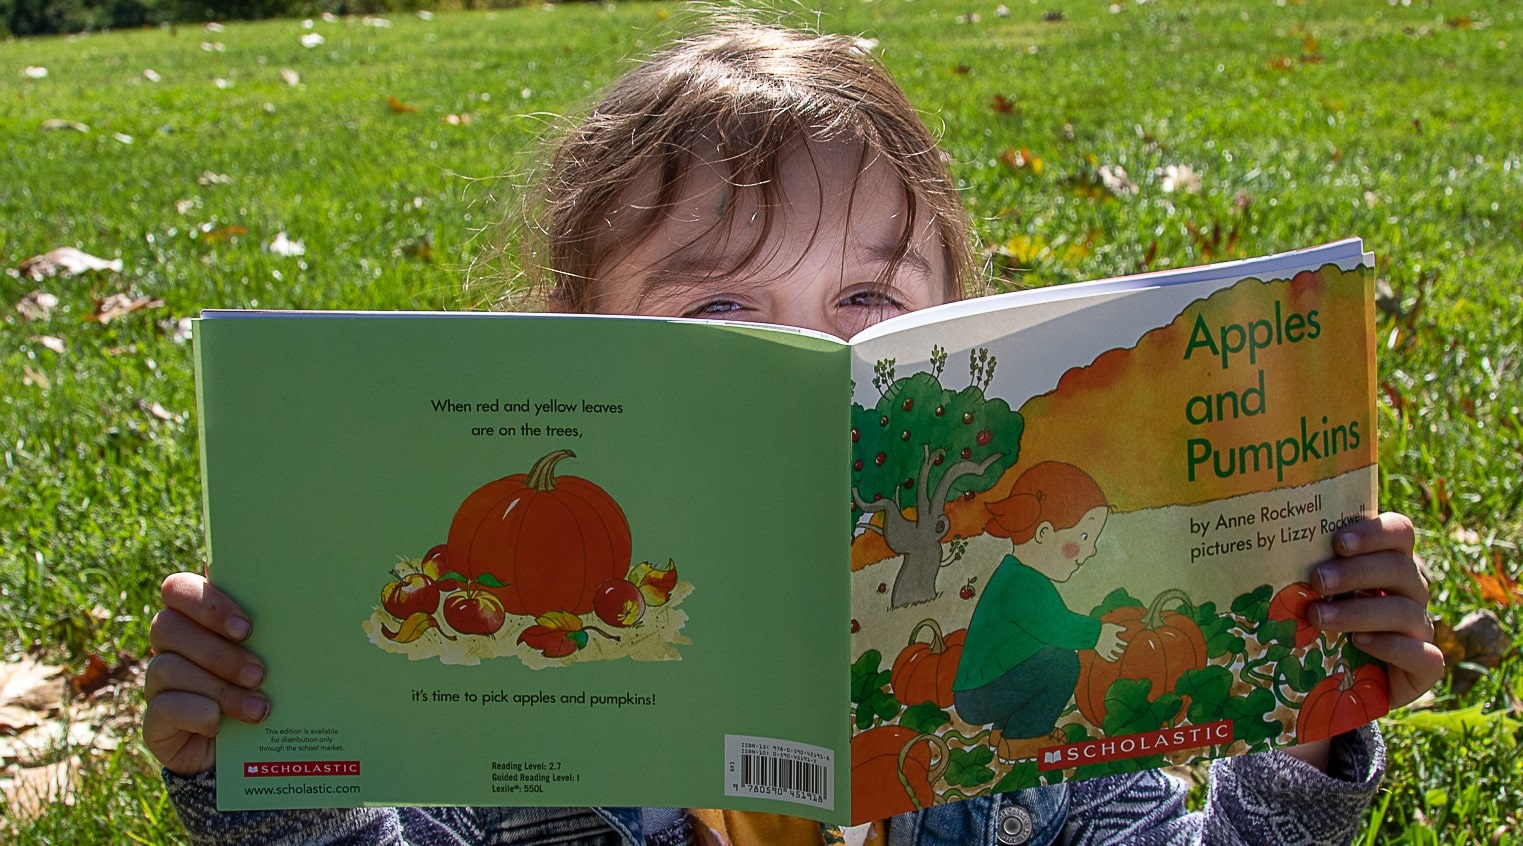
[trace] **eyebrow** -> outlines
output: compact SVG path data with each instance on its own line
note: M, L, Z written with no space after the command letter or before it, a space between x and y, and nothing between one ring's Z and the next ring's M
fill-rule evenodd
M642 276L639 283L639 302L664 289L702 282L737 269L733 266L736 259L728 256L692 255L684 256L679 253L659 263ZM853 257L865 263L894 264L907 265L912 271L928 277L934 276L934 268L924 254L911 245L901 253L898 243L878 243L859 246L853 250Z

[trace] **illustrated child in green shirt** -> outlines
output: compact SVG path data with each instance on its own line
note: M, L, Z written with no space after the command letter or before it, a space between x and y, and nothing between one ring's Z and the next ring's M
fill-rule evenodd
M991 743L1002 760L1013 761L1036 756L1039 749L1061 741L1053 732L1056 721L1075 693L1079 675L1078 650L1094 649L1109 661L1121 656L1123 627L1071 611L1054 586L1069 579L1095 552L1110 509L1097 483L1085 471L1066 463L1050 461L1032 466L1017 479L1008 497L987 506L991 516L985 532L1012 540L1012 550L994 570L972 616L953 686L955 708L968 723L992 725Z

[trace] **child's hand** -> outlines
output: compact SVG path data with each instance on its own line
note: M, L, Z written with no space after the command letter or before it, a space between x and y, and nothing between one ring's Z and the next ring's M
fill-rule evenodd
M187 776L210 768L214 762L214 741L223 714L253 724L267 716L270 702L257 691L266 673L260 660L237 644L250 633L250 623L238 605L196 573L175 573L165 579L161 591L165 608L152 620L150 638L155 654L147 669L144 694L147 701L142 730L147 749L169 770Z
M1359 591L1357 596L1336 601L1318 601L1309 608L1309 621L1323 629L1350 633L1357 647L1387 663L1392 708L1412 702L1443 678L1444 657L1434 642L1434 631L1426 610L1430 590L1413 557L1415 537L1411 521L1404 515L1386 512L1375 519L1353 524L1339 531L1333 541L1338 557L1315 568L1311 586L1325 596Z
M1114 662L1120 659L1126 644L1121 636L1125 631L1124 626L1116 623L1102 623L1101 630L1095 650L1105 660Z

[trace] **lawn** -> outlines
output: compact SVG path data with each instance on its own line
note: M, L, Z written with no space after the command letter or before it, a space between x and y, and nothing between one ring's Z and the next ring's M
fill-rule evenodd
M533 158L537 138L627 65L626 57L660 45L685 19L674 5L627 3L162 29L0 43L0 397L0 643L8 660L28 654L88 682L92 656L125 679L65 708L80 724L34 753L0 745L0 785L14 787L22 765L49 764L78 774L70 798L34 816L18 799L0 817L26 843L91 841L108 824L115 840L153 843L183 840L151 761L132 733L135 687L162 576L203 563L191 360L182 322L206 307L418 309L478 307L500 301L513 268L496 251L519 181L501 176ZM827 2L821 27L866 35L944 140L987 249L991 277L999 287L1042 285L1277 251L1358 234L1379 257L1382 506L1414 516L1439 618L1451 625L1483 611L1501 620L1500 663L1471 660L1475 684L1463 693L1443 684L1430 698L1385 720L1392 770L1363 835L1371 843L1496 843L1523 837L1523 767L1518 750L1523 704L1523 589L1523 284L1523 9L1507 0L1119 2L913 0ZM122 267L35 280L19 270L26 259L68 245Z

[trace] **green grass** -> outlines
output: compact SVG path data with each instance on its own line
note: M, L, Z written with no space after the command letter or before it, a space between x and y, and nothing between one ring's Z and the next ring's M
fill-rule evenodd
M672 30L663 5L627 4L393 18L388 29L348 19L314 24L327 43L306 49L297 20L0 43L0 268L64 244L125 263L123 272L40 282L0 275L0 500L0 641L7 655L30 649L77 666L86 652L143 654L162 576L202 562L189 347L174 341L175 323L205 307L446 308L481 303L484 293L461 283L489 254L514 183L498 179L554 115L574 106ZM1381 318L1383 506L1413 514L1434 580L1434 609L1452 621L1487 602L1467 574L1523 568L1523 295L1517 268L1523 267L1523 11L1511 2L1237 2L1067 3L1006 0L1011 9L946 0L828 3L824 28L867 34L945 140L1001 285L1047 284L1278 250L1361 234L1395 295ZM1393 771L1363 836L1368 843L1502 843L1523 831L1523 774L1516 727L1426 729L1407 725L1387 720ZM88 756L80 796L21 829L22 842L94 840L104 819L122 842L180 840L149 756L132 741L114 753ZM1519 610L1495 606L1514 645L1506 660L1463 697L1438 691L1437 709L1517 710L1523 691ZM106 324L87 321L97 299L119 291L165 303ZM50 319L26 322L10 306L38 287L60 297ZM1186 164L1201 176L1200 193L1164 192L1161 170ZM1124 167L1137 191L1119 198L1096 188L1101 166ZM307 247L304 257L277 257L263 249L281 230ZM89 132L39 130L47 119L81 121ZM1003 163L1023 148L1042 168ZM26 66L47 67L45 79L25 78Z

